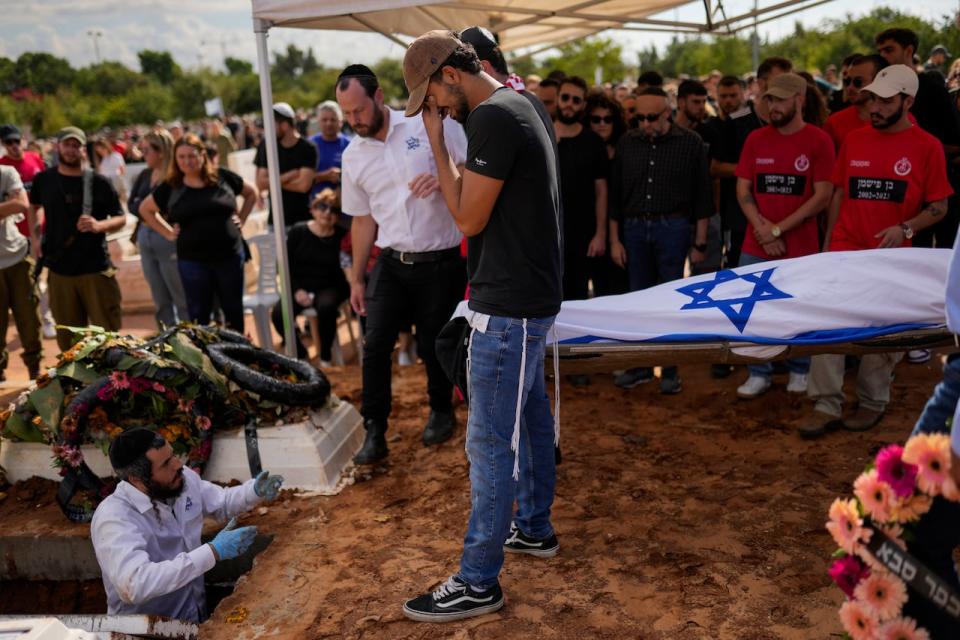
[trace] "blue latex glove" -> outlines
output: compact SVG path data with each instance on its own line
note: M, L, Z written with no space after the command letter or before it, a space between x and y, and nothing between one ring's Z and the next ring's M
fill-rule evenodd
M277 498L284 479L279 475L275 475L271 476L268 471L264 470L256 477L254 488L256 495L268 501L271 501Z
M237 523L235 516L228 523L209 543L214 549L219 560L225 560L235 558L243 554L253 542L257 533L256 526L250 526L235 528Z

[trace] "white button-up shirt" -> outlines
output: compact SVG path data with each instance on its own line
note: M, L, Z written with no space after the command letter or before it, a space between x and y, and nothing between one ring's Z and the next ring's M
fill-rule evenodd
M462 237L439 190L426 198L418 198L410 192L409 183L424 172L437 176L436 164L421 116L406 118L402 112L389 109L389 127L384 143L374 138L354 137L342 156L342 210L352 216L372 215L379 228L376 243L378 247L410 252L436 251L458 246ZM455 165L464 164L466 155L466 140L463 127L447 117L444 121L445 143Z
M193 470L183 468L184 490L171 506L164 501L155 501L126 481L121 481L114 492L97 507L91 523L91 538L101 570L108 603L108 614L160 615L196 622L205 618L205 596L203 574L217 563L210 545L200 543L204 516L209 515L223 521L250 510L261 499L255 494L253 478L240 486L226 489L201 479Z

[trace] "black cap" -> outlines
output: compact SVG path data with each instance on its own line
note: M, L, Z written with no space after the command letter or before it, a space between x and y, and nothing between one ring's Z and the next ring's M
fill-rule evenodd
M494 34L486 28L479 26L473 26L463 30L459 35L460 40L473 46L481 58L483 58L483 53L489 54L493 49L497 48L499 44Z
M363 77L376 77L376 75L368 66L361 64L351 64L344 69L338 76L338 81L344 78Z
M112 467L116 470L127 467L138 459L151 449L156 448L155 444L158 438L163 439L155 432L146 428L139 427L122 432L111 444L109 451L109 456Z
M14 139L19 140L21 139L21 132L14 124L5 124L0 127L0 141L5 141Z

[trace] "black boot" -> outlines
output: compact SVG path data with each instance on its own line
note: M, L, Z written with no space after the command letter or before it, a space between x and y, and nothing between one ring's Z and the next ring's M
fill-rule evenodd
M361 449L353 460L355 464L362 465L371 464L388 456L388 451L385 438L385 433L387 429L387 424L385 420L369 418L364 420L364 426L366 431L366 435L364 443Z
M442 443L452 437L455 424L453 412L443 412L431 410L422 438L424 445L430 445Z

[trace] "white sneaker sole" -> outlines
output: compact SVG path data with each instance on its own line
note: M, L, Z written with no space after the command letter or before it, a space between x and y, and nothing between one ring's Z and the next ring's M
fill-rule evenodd
M521 549L510 547L505 545L503 548L506 553L510 553L530 555L541 558L550 558L556 556L559 551L559 545L549 549L536 549L532 548L528 549Z
M741 392L738 388L737 393L738 398L748 400L757 398L762 395L769 391L770 387L769 385L762 390L755 393L749 393Z
M403 606L403 612L406 617L414 621L436 623L450 622L483 615L496 612L504 606L505 601L503 597L500 600L491 604L466 611L447 613L428 614L409 609L405 603Z

